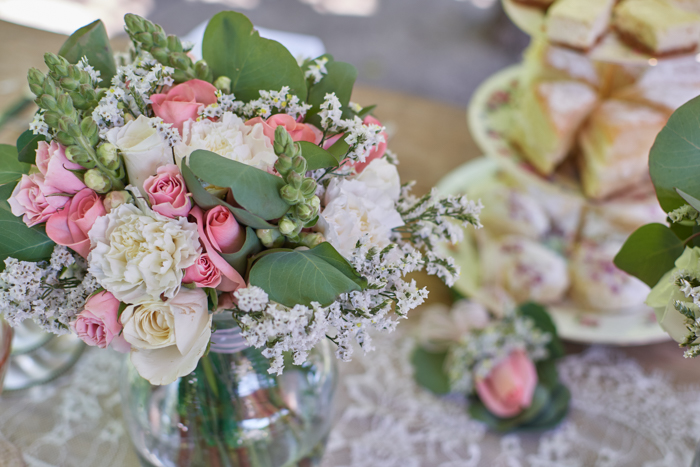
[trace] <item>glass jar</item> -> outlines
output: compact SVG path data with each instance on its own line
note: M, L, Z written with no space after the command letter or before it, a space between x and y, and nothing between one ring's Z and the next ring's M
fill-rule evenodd
M9 324L0 316L0 393L2 392L3 384L9 361L12 343L13 331Z
M229 466L264 467L292 466L311 467L320 462L332 421L332 406L337 380L336 360L329 342L324 341L309 353L308 361L299 367L286 362L283 375L268 374L269 363L259 349L248 347L230 316L215 315L215 328L209 353L201 359L194 372L168 385L154 386L140 376L127 358L121 382L123 415L132 441L143 466L170 467Z

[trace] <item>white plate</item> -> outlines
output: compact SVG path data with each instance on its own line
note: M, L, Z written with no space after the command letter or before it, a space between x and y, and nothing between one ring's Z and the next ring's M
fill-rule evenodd
M654 64L666 59L666 57L657 58L633 49L622 42L614 32L608 32L586 55L593 60L623 64ZM513 0L502 0L503 7L506 13L516 26L529 35L534 36L544 34L544 28L546 13L544 9L521 4ZM693 55L691 54L679 54L667 58L676 58L683 55Z
M670 340L669 336L658 326L652 309L644 306L612 313L583 309L575 304L566 302L547 307L556 324L560 337L566 340L589 344L602 344L623 346L646 345ZM499 167L498 163L492 159L483 157L469 162L459 167L442 179L437 186L441 194L469 194L469 189L493 179ZM479 275L478 254L470 241L466 241L443 252L453 256L462 269L462 274L453 287L464 295L471 296L483 294L479 287Z

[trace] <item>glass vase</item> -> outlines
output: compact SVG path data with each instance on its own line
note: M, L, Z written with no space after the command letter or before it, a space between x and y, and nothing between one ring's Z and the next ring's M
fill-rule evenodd
M202 358L193 372L168 385L154 386L140 376L127 358L121 382L121 393L124 420L136 451L144 466L169 467L219 466L224 467L312 467L320 462L332 421L332 404L337 381L336 360L329 342L323 342L310 352L307 362L298 367L286 362L283 375L268 374L269 363L259 349L248 347L231 318L215 314L215 328L209 353Z

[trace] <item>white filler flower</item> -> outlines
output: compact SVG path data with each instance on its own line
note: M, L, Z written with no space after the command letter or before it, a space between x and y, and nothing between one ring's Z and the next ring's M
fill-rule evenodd
M200 253L201 249L196 225L188 222L184 217L171 219L149 210L145 212L131 204L123 204L108 214L97 219L89 234L92 250L89 256L89 270L101 285L121 301L132 304L142 302L149 299L172 298L178 293L183 277L183 270L192 265Z

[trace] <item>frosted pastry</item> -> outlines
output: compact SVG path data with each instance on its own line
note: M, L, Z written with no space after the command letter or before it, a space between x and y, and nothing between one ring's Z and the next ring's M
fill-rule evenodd
M567 48L554 45L543 38L534 38L525 53L523 81L529 83L537 81L566 80L573 80L582 81L596 88L600 85L600 77L596 64L584 55Z
M581 231L581 237L599 242L613 240L623 242L636 230L643 225L653 223L665 223L666 213L662 210L654 193L653 192L646 196L639 198L616 198L611 201L598 204L589 204Z
M692 52L697 49L700 38L700 15L678 8L666 0L622 0L613 10L613 26L622 40L649 53L657 55L663 55Z
M566 262L562 257L535 241L523 237L509 236L497 241L488 238L481 251L481 263L484 284L499 286L512 296L516 303L522 303L528 301L533 301L544 304L553 303L562 299L569 286L569 279Z
M596 92L588 85L574 81L553 81L536 83L529 88L524 89L518 101L518 108L514 116L515 120L510 138L522 151L524 157L540 172L546 175L550 175L561 161L567 156L573 145L576 133L584 119L596 105L598 98Z
M590 50L596 43L608 30L612 8L616 0L558 0L548 11L546 22L546 34L550 41L581 50Z
M481 212L480 219L487 233L496 236L511 234L521 235L533 239L537 239L545 235L550 227L549 219L543 209L534 198L527 194L502 185L498 185L479 195L479 197L487 207Z
M666 123L667 118L666 114L642 105L616 100L608 100L601 104L591 115L579 136L579 143L581 150L579 161L583 191L589 198L602 199L643 179L648 170L648 155L656 137Z
M581 244L571 256L570 260L571 288L570 296L575 301L587 307L600 310L618 310L635 307L643 304L650 288L638 279L620 270L613 264L613 260L620 248L622 243L611 243L599 245L589 243Z

